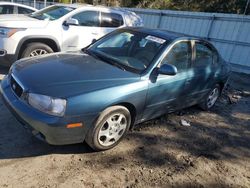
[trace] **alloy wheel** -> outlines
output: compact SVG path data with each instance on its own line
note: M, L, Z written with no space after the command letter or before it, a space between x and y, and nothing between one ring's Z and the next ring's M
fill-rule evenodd
M32 57L40 55L48 54L48 52L46 50L42 49L37 49L33 51L32 51L29 56Z
M98 134L98 138L99 144L101 144L103 146L109 146L119 141L123 134L124 134L127 127L128 122L125 116L126 115L124 115L120 113L116 113L116 114L109 116L101 127Z
M214 105L219 96L219 89L218 88L214 88L210 93L207 99L207 107L210 108Z

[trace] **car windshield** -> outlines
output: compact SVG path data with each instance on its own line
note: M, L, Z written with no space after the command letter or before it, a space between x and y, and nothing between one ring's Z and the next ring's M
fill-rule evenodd
M73 10L74 10L74 8L65 6L53 6L46 8L40 11L34 12L34 13L29 15L30 17L35 18L41 20L49 19L50 20L54 20L58 19L67 14Z
M109 63L125 70L138 73L142 73L151 63L167 42L165 39L145 33L140 32L136 31L126 30L123 30L112 33L114 34L109 35L98 41L89 47L86 52L103 60Z

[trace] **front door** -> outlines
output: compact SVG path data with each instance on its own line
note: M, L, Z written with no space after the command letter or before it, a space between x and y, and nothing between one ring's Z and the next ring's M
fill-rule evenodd
M79 25L75 25L63 26L63 49L61 50L65 51L78 50L83 48L92 43L93 39L97 39L101 37L100 21L99 18L100 12L96 11L89 10L85 10L85 11L75 14L75 15L71 17L79 21Z
M176 66L177 70L177 74L173 76L163 75L158 75L156 79L154 80L151 79L149 85L146 106L143 119L146 120L154 118L163 114L167 112L171 112L180 108L185 105L185 101L182 99L183 93L185 86L187 74L187 69L190 67L191 55L192 54L190 41L182 41L175 44L171 49L163 60L161 64L167 63Z

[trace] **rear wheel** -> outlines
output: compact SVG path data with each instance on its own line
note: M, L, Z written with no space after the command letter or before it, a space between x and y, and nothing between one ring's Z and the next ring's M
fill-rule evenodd
M101 114L93 127L91 127L85 139L89 146L93 148L94 150L98 151L110 149L117 145L125 134L129 128L131 123L131 117L130 113L128 109L122 106L112 106L103 111Z
M208 94L204 102L200 104L200 107L204 110L208 110L212 108L219 97L220 95L220 86L218 85L216 85Z
M26 57L32 57L46 54L51 53L53 53L53 50L47 45L43 43L35 42L36 43L31 43L27 45L23 52L21 57L23 58Z

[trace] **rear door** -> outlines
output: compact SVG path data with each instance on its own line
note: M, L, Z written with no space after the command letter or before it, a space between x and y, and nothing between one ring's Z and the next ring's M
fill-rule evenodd
M190 103L191 104L195 104L203 98L208 93L215 83L216 70L217 68L218 55L214 48L206 42L204 41L197 41L193 41L194 58L192 64L192 66L189 72L186 85L186 89L187 99Z
M120 13L109 12L101 11L101 35L100 37L124 25L124 21L122 15L118 14Z
M189 40L185 41L181 41L175 44L170 50L160 64L170 64L174 65L177 69L177 74L173 76L163 75L158 75L157 80L151 80L149 84L148 95L147 97L146 108L144 115L144 119L150 119L158 116L167 112L171 112L176 110L182 108L186 101L184 100L183 95L184 90L187 76L187 71L190 67L191 57L192 57L191 48L191 44Z

